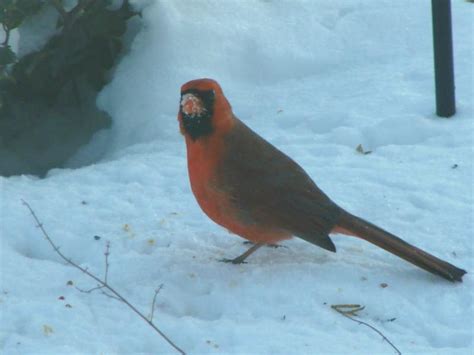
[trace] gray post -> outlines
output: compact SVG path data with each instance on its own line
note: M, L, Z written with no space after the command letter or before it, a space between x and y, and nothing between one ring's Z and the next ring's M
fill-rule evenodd
M435 82L436 90L436 111L438 116L443 117L450 117L456 113L455 103L454 80L453 57L452 32L451 13L451 0L432 0L433 45L434 49Z

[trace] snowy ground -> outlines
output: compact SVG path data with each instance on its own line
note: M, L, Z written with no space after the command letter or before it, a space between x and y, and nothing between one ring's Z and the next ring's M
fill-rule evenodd
M60 260L41 235L20 199L29 202L62 252L100 276L104 271L104 249L107 239L111 244L109 281L134 305L148 315L155 287L163 283L155 308L155 323L188 353L293 354L391 354L396 352L373 331L348 320L330 308L331 304L356 303L366 306L358 318L380 329L404 354L470 354L473 348L473 97L473 33L474 5L464 1L453 1L458 115L449 120L436 118L434 112L430 1L382 0L244 1L134 1L143 11L144 26L116 70L114 80L103 91L98 103L114 117L113 129L101 133L70 162L70 168L53 170L44 180L29 176L0 178L0 354L100 354L173 353L172 349L123 304L97 293L85 294L66 284L70 281L84 289L96 284ZM335 235L336 255L299 240L285 241L286 248L265 248L250 257L248 264L236 266L217 262L218 258L235 256L245 250L242 240L212 223L203 215L192 195L187 178L184 143L175 121L181 83L199 77L213 77L220 82L237 115L256 131L298 161L316 181L338 204L468 271L462 284L448 283L362 241ZM372 154L362 155L354 150L359 143ZM99 163L87 163L103 155Z

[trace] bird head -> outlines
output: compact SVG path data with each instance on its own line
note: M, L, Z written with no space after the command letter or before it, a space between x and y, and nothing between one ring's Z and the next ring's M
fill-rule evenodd
M211 79L196 79L188 82L181 87L181 96L178 117L181 133L190 138L194 141L201 138L208 136L216 132L221 133L225 132L232 126L233 116L231 107L224 95L220 86L217 82Z

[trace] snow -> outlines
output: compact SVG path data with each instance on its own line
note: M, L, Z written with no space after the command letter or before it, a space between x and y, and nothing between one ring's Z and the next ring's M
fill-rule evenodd
M86 290L97 284L61 261L44 239L21 199L31 204L49 234L68 257L102 277L106 241L111 243L109 283L146 315L150 313L154 289L163 284L156 303L154 320L163 332L188 353L290 354L339 353L362 354L389 354L396 353L378 334L336 313L330 305L354 303L366 306L357 318L378 328L405 354L469 354L473 347L473 145L473 49L472 45L474 6L466 1L453 1L454 44L458 114L450 120L435 117L430 1L359 0L309 1L133 1L143 12L143 26L116 69L113 81L102 91L98 104L114 118L113 128L101 132L70 161L67 169L53 169L44 180L30 176L0 177L0 352L6 354L129 354L174 353L172 349L126 306L97 292L81 293L67 282ZM184 143L176 121L181 83L200 77L211 77L219 81L237 116L304 167L322 189L342 207L385 228L412 243L468 271L463 283L452 284L421 270L365 242L337 235L333 239L339 252L333 254L296 239L283 242L284 248L261 248L243 266L219 263L220 258L237 256L246 249L241 240L213 223L201 212L190 190L187 174ZM372 154L363 155L354 150L359 144Z
M206 112L206 110L201 101L199 98L192 94L185 94L184 96L183 94L181 101L180 100L180 105L184 113L192 117L198 116Z

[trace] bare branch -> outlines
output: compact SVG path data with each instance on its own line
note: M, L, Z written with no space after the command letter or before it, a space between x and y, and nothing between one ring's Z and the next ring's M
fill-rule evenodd
M151 311L149 320L152 321L153 321L155 307L156 299L158 294L161 290L163 288L163 284L160 284L158 288L155 291L151 307Z
M123 300L115 296L110 294L103 290L101 290L101 292L104 296L120 301L121 301Z
M347 318L359 324L360 325L364 325L368 327L377 333L396 351L398 355L403 355L400 351L383 333L371 325L367 323L353 318L352 316L357 316L357 312L362 310L366 307L356 304L341 304L337 305L331 305L332 310L333 309Z
M100 290L102 294L110 298L120 301L122 301L121 299L115 296L108 293L103 290L105 286L98 285L98 286L92 288L87 290L83 289L80 288L76 286L75 289L82 293L87 293L89 294L95 291Z
M33 210L29 204L25 201L21 200L24 206L26 206L46 240L51 246L56 253L68 264L79 270L94 280L103 288L107 289L114 296L119 300L124 303L134 312L141 318L161 336L165 340L176 350L181 354L185 355L185 352L181 349L168 338L158 327L138 310L135 307L113 288L107 283L103 281L96 276L67 257L61 252L59 247L55 244L46 231ZM99 289L97 286L95 289ZM108 264L108 261L105 263Z
M100 285L99 285L95 287L87 290L83 289L80 288L76 286L75 289L82 293L92 293L94 291L99 290L104 288L104 286Z
M104 283L108 284L107 283L108 281L108 277L109 265L108 258L110 254L110 243L108 240L106 243L106 249L104 254L105 256L105 268Z

